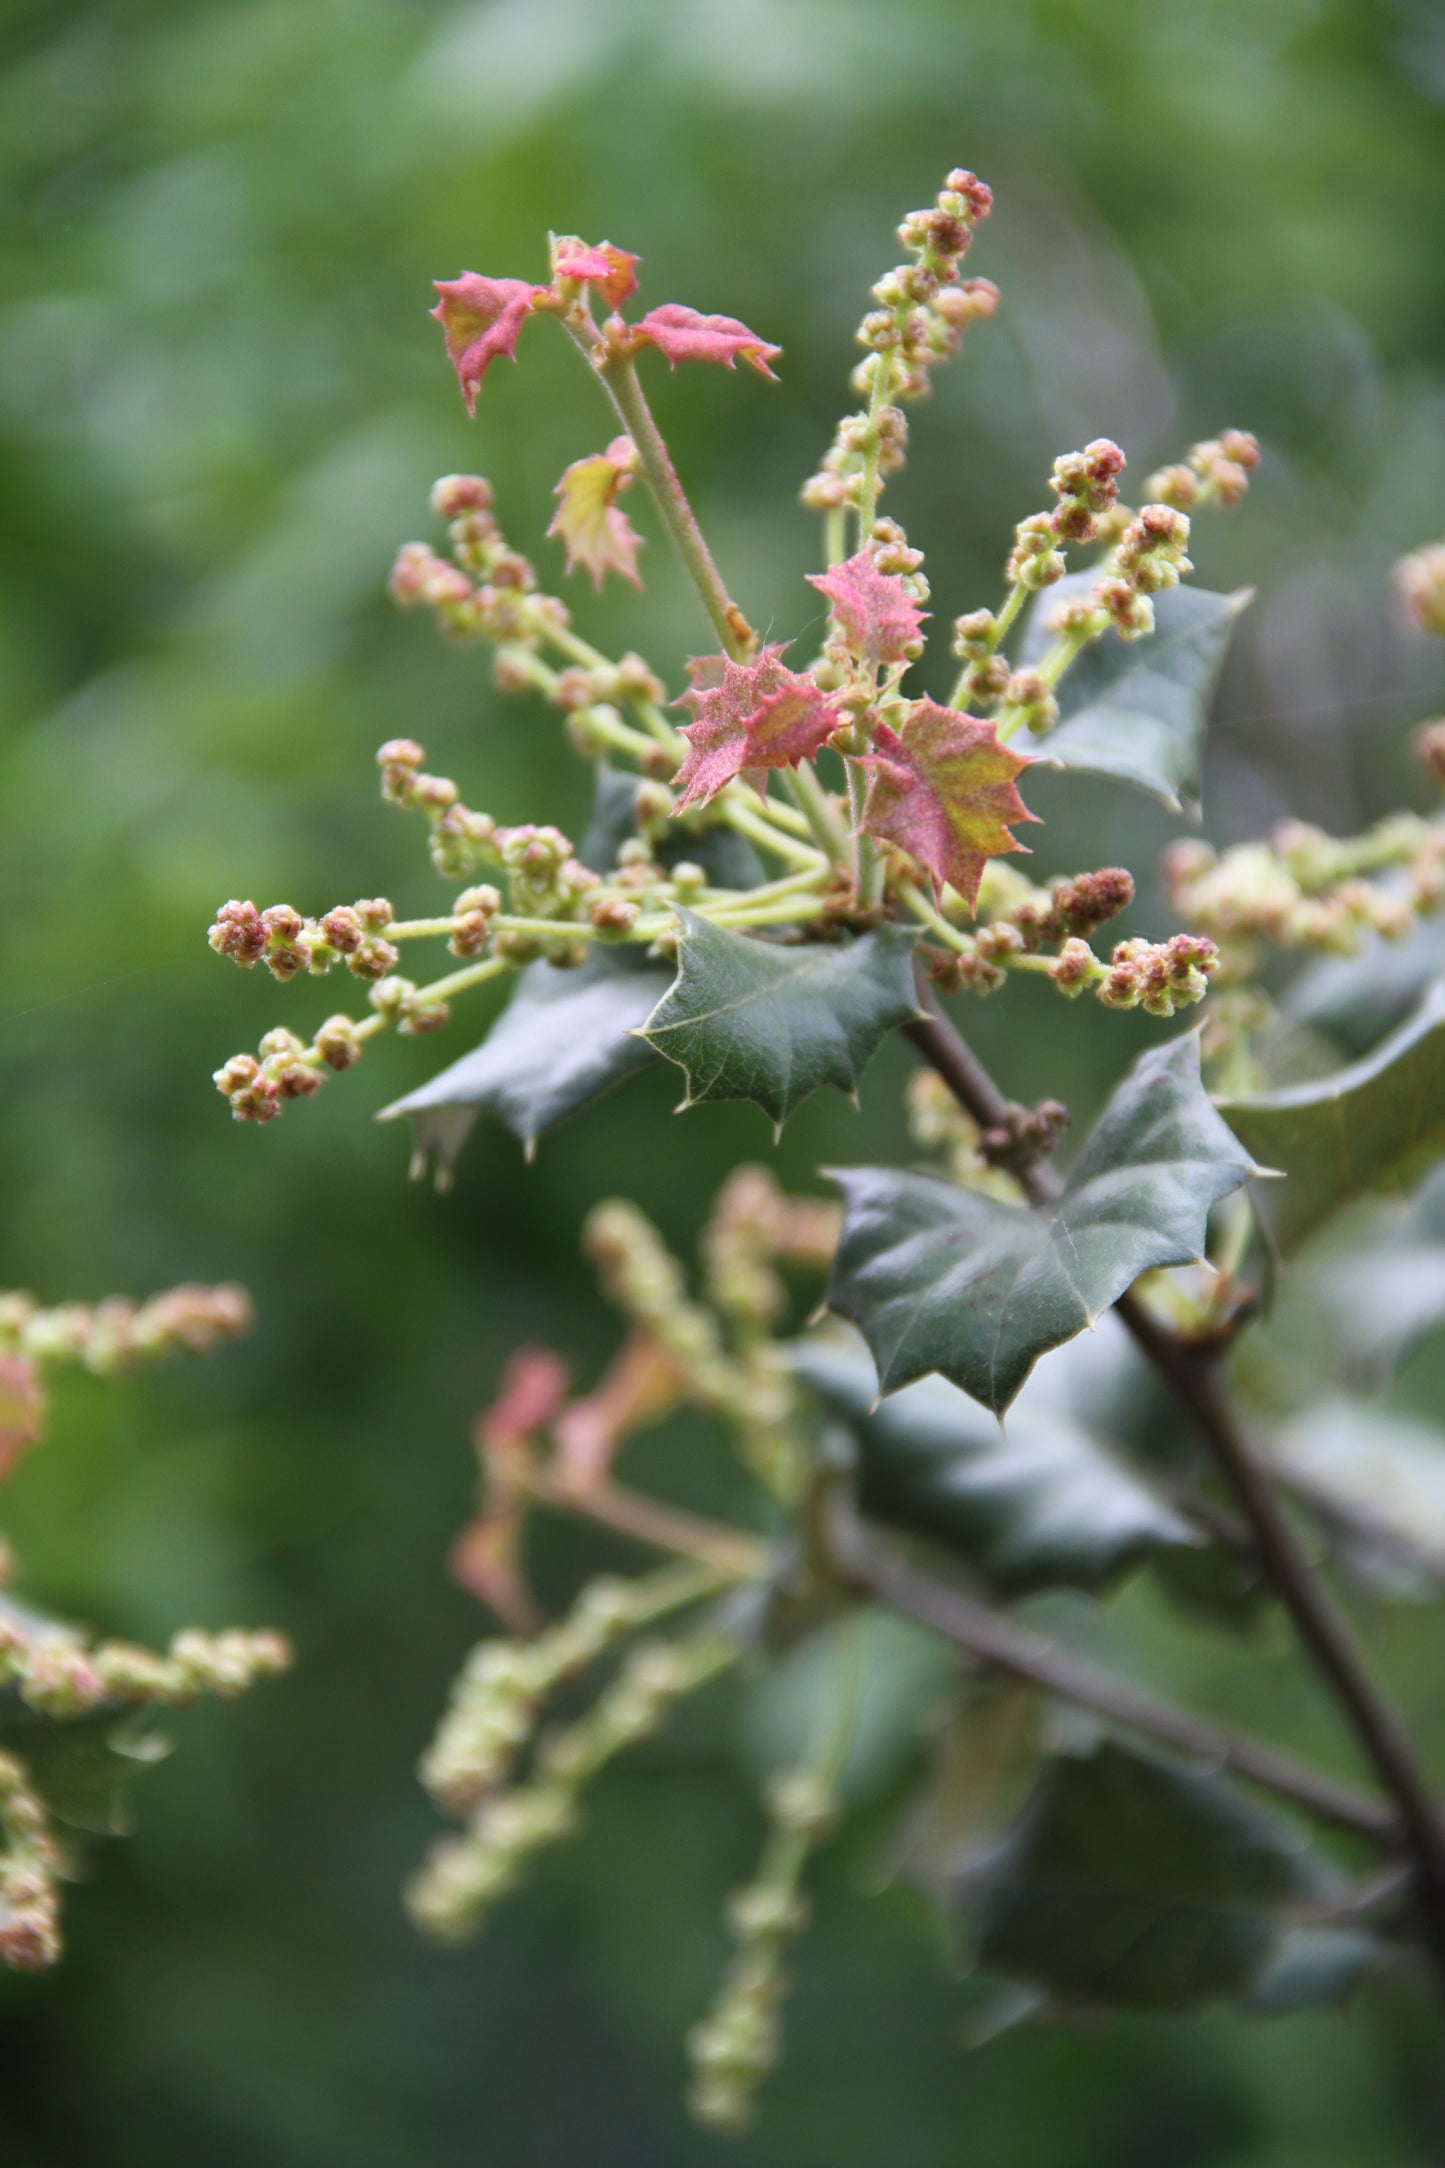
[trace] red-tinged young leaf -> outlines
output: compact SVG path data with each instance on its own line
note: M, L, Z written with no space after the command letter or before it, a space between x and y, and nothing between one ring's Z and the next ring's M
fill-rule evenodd
M559 1356L547 1348L526 1346L517 1350L504 1369L497 1400L476 1419L477 1444L484 1460L489 1466L493 1457L518 1444L554 1419L565 1401L569 1380L568 1368Z
M675 811L706 802L736 776L743 773L762 791L767 768L793 766L813 756L844 720L809 676L793 673L781 663L782 643L765 647L754 662L741 665L721 656L689 660L690 689L675 704L688 706L696 720L681 729L690 749L673 785L681 792Z
M900 576L880 573L866 549L821 575L808 575L809 581L828 598L832 612L851 649L861 662L873 668L908 660L916 650L922 624L926 615L908 595Z
M762 340L738 320L722 315L705 315L683 305L667 304L651 311L630 329L660 351L674 368L679 360L718 362L732 369L739 357L765 376L777 380L769 364L782 350Z
M430 313L442 326L448 355L454 367L469 415L474 415L477 395L488 367L499 355L512 359L522 324L548 289L515 279L490 279L468 271L454 280L433 282L441 299Z
M0 1481L4 1480L22 1453L40 1438L44 1417L44 1394L32 1363L20 1356L0 1356Z
M863 832L905 848L931 875L936 893L948 882L974 909L984 864L989 857L1026 849L1012 835L1007 823L1034 819L1019 796L1014 780L1030 763L998 740L995 724L942 707L927 698L913 707L898 734L882 725L875 735L875 751L859 760L872 771L862 824Z
M637 288L636 268L639 258L606 242L593 245L570 236L558 238L553 244L552 265L554 277L595 285L610 311L618 309Z
M636 559L642 540L615 501L635 477L635 452L630 438L623 434L604 451L569 464L556 487L558 510L546 532L563 541L569 574L580 564L589 574L598 591L606 574L612 571L641 589Z
M673 1358L652 1335L639 1329L628 1338L592 1392L563 1409L553 1427L556 1451L552 1464L553 1480L569 1491L586 1492L605 1479L621 1446L630 1435L661 1420L682 1402L687 1383Z

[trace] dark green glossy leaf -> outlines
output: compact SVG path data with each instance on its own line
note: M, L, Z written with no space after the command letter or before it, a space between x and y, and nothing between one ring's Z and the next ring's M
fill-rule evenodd
M1201 760L1209 707L1235 622L1250 599L1248 591L1224 596L1185 584L1154 597L1156 630L1145 638L1126 642L1111 630L1083 651L1060 682L1061 723L1047 739L1027 742L1041 762L1111 777L1149 793L1176 810L1199 801ZM1098 575L1088 571L1071 575L1039 595L1032 608L1021 645L1021 661L1036 664L1052 643L1051 619L1060 602L1085 594Z
M1188 1034L1144 1054L1117 1088L1081 1149L1054 1208L1035 1213L928 1176L875 1167L836 1171L846 1216L828 1293L829 1306L859 1325L870 1346L886 1393L936 1370L995 1412L1008 1408L1039 1355L1071 1338L1111 1305L1144 1270L1191 1261L1201 1255L1210 1205L1249 1179L1254 1163L1213 1109L1199 1081L1198 1039Z
M383 1109L377 1119L412 1118L420 1156L434 1156L443 1171L451 1168L480 1111L490 1111L520 1138L530 1159L540 1134L654 1059L653 1050L636 1035L668 985L666 971L649 962L639 946L600 949L578 969L558 970L541 960L522 971L509 1002L482 1044L412 1092Z
M1221 1102L1221 1112L1244 1145L1264 1165L1279 1170L1287 1179L1258 1192L1258 1208L1277 1250L1287 1257L1335 1212L1369 1191L1404 1184L1445 1147L1445 987L1435 987L1415 1015L1363 1059L1329 1077L1250 1098Z
M727 931L680 907L678 977L645 1024L647 1043L682 1068L688 1080L684 1107L709 1099L749 1099L764 1109L779 1128L804 1099L825 1083L851 1093L884 1035L919 1014L912 975L913 930L889 925L840 945L778 944Z
M1297 1830L1262 1809L1218 1776L1160 1763L1108 1742L1086 1759L1058 1759L1045 1773L1014 1829L961 1879L979 1963L1044 1990L1065 2003L1178 2013L1225 1997L1278 2009L1338 2001L1378 1952L1370 1934L1326 1917L1342 1890L1332 1868L1302 1845Z
M856 1340L819 1336L791 1349L793 1370L849 1426L858 1444L860 1506L871 1517L911 1529L961 1557L992 1586L1009 1594L1046 1586L1098 1587L1150 1550L1197 1541L1185 1521L1061 1404L1069 1397L1046 1372L1057 1365L1069 1370L1074 1349L1060 1350L1024 1388L1010 1414L1007 1437L994 1416L940 1376L926 1377L878 1404L876 1373L866 1350Z

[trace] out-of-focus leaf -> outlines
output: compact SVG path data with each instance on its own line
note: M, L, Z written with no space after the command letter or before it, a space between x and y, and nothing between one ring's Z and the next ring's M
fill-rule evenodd
M1357 956L1323 958L1309 965L1292 983L1281 1006L1288 1020L1324 1035L1351 1056L1363 1055L1406 1018L1432 984L1445 977L1445 918L1425 918L1404 941L1392 942L1375 935Z
M1380 1223L1357 1237L1323 1273L1321 1285L1335 1341L1347 1363L1377 1378L1390 1375L1419 1340L1445 1320L1445 1169L1440 1169L1426 1182L1407 1210L1385 1208Z
M420 1156L434 1156L444 1171L453 1164L480 1111L491 1111L519 1137L531 1158L540 1134L652 1060L654 1051L635 1034L666 989L668 977L636 947L602 948L578 969L560 971L541 960L523 971L508 1005L480 1046L379 1113L378 1120L411 1117Z
M73 1721L59 1722L39 1717L9 1692L0 1696L0 1748L11 1750L22 1759L53 1818L70 1826L93 1834L122 1835L129 1831L128 1791L136 1779L170 1751L168 1742L155 1733L143 1730L132 1716L102 1713Z
M1337 1398L1304 1410L1274 1431L1270 1443L1271 1461L1302 1495L1318 1504L1325 1516L1337 1515L1347 1528L1353 1526L1363 1547L1415 1559L1433 1576L1445 1577L1445 1434L1422 1420L1370 1403Z
M864 1612L853 1611L810 1634L758 1673L744 1713L744 1745L759 1775L790 1769L803 1758L820 1717L842 1693L856 1692L856 1710L849 1747L839 1780L841 1796L850 1803L880 1796L915 1757L955 1686L955 1665L937 1638L898 1615L875 1607Z
M1247 1149L1264 1165L1280 1171L1288 1179L1265 1186L1257 1197L1262 1220L1279 1252L1287 1257L1337 1210L1369 1191L1402 1185L1445 1146L1445 984L1431 991L1415 1015L1365 1058L1326 1078L1246 1099L1221 1102L1221 1112Z
M795 1372L852 1431L858 1443L861 1509L868 1515L921 1533L961 1557L995 1588L1012 1593L1047 1586L1098 1587L1151 1549L1196 1541L1188 1524L1096 1436L1057 1405L1052 1391L1036 1392L1033 1381L1023 1389L1010 1415L1007 1436L994 1416L940 1376L927 1377L879 1403L874 1364L858 1342L822 1336L795 1344L790 1355Z
M912 974L913 931L887 925L846 944L781 946L719 928L686 908L677 909L683 930L678 944L678 977L646 1022L644 1041L683 1068L687 1081L686 1106L710 1099L748 1098L770 1115L778 1129L803 1100L825 1083L851 1093L885 1034L919 1014Z
M1199 801L1201 758L1209 707L1236 619L1251 599L1248 591L1223 596L1185 584L1154 596L1155 632L1128 642L1111 630L1083 651L1060 683L1060 724L1037 748L1038 761L1110 777L1145 791L1176 810ZM1021 662L1036 665L1052 643L1051 619L1059 604L1083 596L1097 577L1089 571L1070 575L1040 594L1032 607L1021 645Z
M846 1216L828 1293L829 1306L859 1325L871 1347L885 1393L936 1370L995 1412L1008 1408L1037 1358L1092 1323L1145 1270L1199 1258L1211 1205L1250 1178L1255 1164L1213 1109L1200 1083L1198 1041L1189 1034L1145 1053L1117 1087L1074 1163L1056 1206L1034 1213L929 1176L882 1168L838 1170Z
M1178 2013L1225 1997L1295 2008L1342 1999L1378 1952L1373 1936L1323 1916L1342 1893L1339 1880L1323 1858L1303 1846L1298 1833L1216 1775L1167 1765L1109 1742L1086 1759L1059 1758L1049 1766L1013 1830L962 1878L960 1892L971 1919L977 1962L1075 2004Z

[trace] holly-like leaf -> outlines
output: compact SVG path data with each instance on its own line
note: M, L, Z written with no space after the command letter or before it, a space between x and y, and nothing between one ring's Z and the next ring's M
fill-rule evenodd
M528 1159L534 1156L539 1135L654 1059L652 1050L637 1034L668 985L666 973L647 962L640 947L600 948L578 969L558 970L541 960L522 971L509 1003L482 1044L416 1089L379 1111L379 1121L407 1116L413 1121L419 1159L433 1159L443 1177L449 1173L480 1111L492 1112L522 1141Z
M1142 638L1125 641L1111 628L1082 652L1059 684L1061 722L1046 740L1037 741L1036 757L1044 763L1110 777L1145 791L1176 811L1199 801L1201 760L1209 708L1236 619L1251 599L1248 590L1225 596L1185 584L1154 596L1155 631ZM1036 666L1052 643L1052 618L1059 606L1086 594L1097 576L1088 571L1068 576L1039 595L1032 608L1021 645L1020 662Z
M962 1878L961 1894L980 1965L1041 1988L1066 2004L1177 2013L1226 1998L1277 2011L1340 2001L1379 1954L1373 1935L1327 1916L1345 1895L1340 1877L1293 1829L1213 1773L1182 1769L1107 1742L1087 1759L1061 1758L1050 1764L1013 1830Z
M1250 1178L1255 1164L1212 1107L1200 1083L1198 1040L1192 1033L1144 1053L1117 1087L1077 1156L1055 1206L1032 1212L927 1175L871 1166L834 1172L845 1199L844 1227L829 1286L829 1307L858 1324L871 1348L885 1393L936 1370L996 1413L1009 1407L1039 1356L1090 1325L1147 1269L1190 1262L1202 1254L1210 1206Z
M675 812L706 803L733 778L742 773L763 792L766 786L765 769L796 765L813 757L844 719L809 676L796 674L782 664L783 643L766 646L752 663L739 664L722 655L688 659L689 689L673 704L687 706L695 719L681 728L689 751L673 782L679 794Z
M1018 793L1015 779L1030 763L999 741L995 724L942 707L925 698L911 709L897 734L884 724L875 732L873 752L858 761L871 772L861 827L867 834L901 846L930 873L936 894L949 883L973 909L987 858L1026 849L1012 835L1008 822L1034 820Z
M1335 1212L1371 1190L1402 1187L1445 1148L1445 985L1437 985L1412 1017L1363 1059L1325 1078L1254 1097L1221 1102L1221 1112L1250 1152L1287 1177L1258 1197L1258 1208L1278 1253L1288 1257Z
M615 573L640 589L642 584L637 568L637 553L642 540L616 502L635 476L635 452L630 438L624 435L614 440L604 452L575 461L566 468L555 490L560 503L546 533L561 540L566 552L566 569L570 574L579 564L588 572L598 592L607 573Z
M1008 1595L1050 1586L1100 1587L1152 1550L1198 1541L1186 1522L1094 1433L1064 1407L1045 1367L1068 1366L1076 1349L1060 1349L1024 1388L1011 1412L1007 1437L994 1417L941 1377L926 1377L880 1403L874 1363L857 1340L820 1335L796 1344L789 1352L794 1371L857 1440L860 1508L871 1517L912 1530L956 1555L995 1589Z
M617 310L636 289L638 257L607 242L593 245L572 236L554 238L552 249L552 269L554 277L595 285L609 310Z
M724 315L705 315L683 305L666 304L651 311L630 328L633 335L656 347L674 368L679 361L709 361L733 368L740 358L766 377L777 380L770 363L782 349L761 339L738 320Z
M467 271L454 280L434 282L440 300L430 313L442 325L448 356L455 369L469 416L475 413L476 400L487 369L500 355L514 360L516 343L523 324L547 289L516 279L491 279Z
M678 906L681 927L677 979L647 1020L642 1038L683 1069L688 1082L684 1107L709 1099L746 1098L765 1109L779 1130L797 1106L823 1084L853 1093L865 1067L887 1033L918 1015L912 972L913 931L887 925L848 943L781 945L733 933Z
M866 548L822 575L808 575L809 582L829 599L831 613L844 634L850 651L864 664L874 669L914 658L921 646L921 627L926 615L909 595L900 576L881 573Z

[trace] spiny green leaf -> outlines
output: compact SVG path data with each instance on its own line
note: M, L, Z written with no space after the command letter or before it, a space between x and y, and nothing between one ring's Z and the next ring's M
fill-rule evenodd
M1213 1109L1200 1083L1198 1040L1188 1034L1143 1055L1116 1089L1077 1157L1055 1207L1033 1213L930 1176L877 1167L836 1171L845 1199L845 1221L828 1293L829 1307L858 1324L872 1350L885 1393L936 1370L995 1412L1008 1408L1038 1357L1088 1326L1147 1269L1191 1261L1202 1254L1209 1206L1250 1178L1255 1165Z
M1176 810L1199 801L1201 759L1209 708L1235 621L1251 598L1247 591L1226 596L1184 585L1155 596L1155 632L1127 642L1111 629L1081 653L1059 684L1061 720L1053 734L1038 743L1036 758L1041 762L1111 777L1149 793ZM1070 575L1039 595L1032 608L1021 645L1020 661L1035 666L1052 644L1051 618L1060 603L1083 596L1097 577L1088 571Z
M1336 1211L1371 1190L1400 1186L1445 1147L1445 985L1436 985L1413 1017L1363 1059L1329 1077L1250 1098L1221 1102L1221 1112L1249 1152L1288 1178L1258 1196L1260 1214L1280 1254L1289 1256Z
M1275 2009L1338 2001L1378 1953L1372 1935L1324 1916L1343 1893L1338 1878L1320 1856L1304 1849L1296 1832L1215 1775L1163 1764L1108 1742L1086 1760L1058 1759L1045 1773L1014 1829L962 1879L979 1963L1077 2004L1177 2013L1223 1998L1239 1998Z
M435 1157L443 1171L450 1169L481 1110L492 1112L520 1138L530 1159L540 1134L655 1058L652 1049L636 1035L667 986L666 973L648 962L640 947L601 948L580 968L559 971L543 960L528 966L520 976L509 1003L481 1045L407 1095L381 1110L378 1119L412 1118L419 1155Z
M1045 1374L1059 1366L1078 1372L1074 1348L1062 1350L1041 1367L1017 1399L1006 1437L995 1418L941 1377L926 1377L879 1404L874 1364L856 1340L821 1336L795 1344L789 1355L795 1372L851 1430L859 1447L860 1506L867 1515L911 1529L958 1555L995 1588L1010 1594L1047 1586L1098 1587L1149 1550L1196 1541L1188 1524L1061 1404L1060 1379Z
M803 1100L825 1083L851 1093L884 1035L918 1015L911 960L915 937L910 929L887 925L843 945L775 944L722 929L680 906L679 976L649 1017L642 1035L648 1044L685 1070L688 1106L707 1099L749 1098L771 1116L778 1129Z

